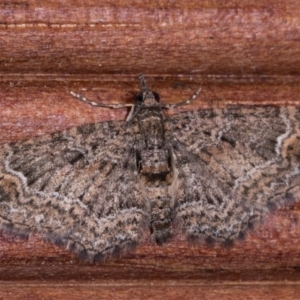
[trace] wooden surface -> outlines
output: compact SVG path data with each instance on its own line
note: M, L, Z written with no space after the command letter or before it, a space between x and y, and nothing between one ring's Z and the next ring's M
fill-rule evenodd
M70 96L69 91L73 90L100 102L130 103L138 88L137 73L143 72L152 88L158 92L165 103L173 103L187 99L200 85L203 90L196 102L181 109L193 109L207 107L223 107L230 103L249 104L300 105L299 71L300 67L300 5L299 1L201 1L142 1L64 1L7 1L0 4L0 143L41 135L84 123L125 118L127 111L92 108ZM159 299L163 297L167 299L246 299L296 299L300 297L300 203L278 211L247 235L246 239L227 249L220 246L189 245L179 236L166 246L160 247L146 243L121 259L96 265L80 262L74 255L45 241L38 235L32 235L28 241L7 235L0 235L0 299L59 299Z

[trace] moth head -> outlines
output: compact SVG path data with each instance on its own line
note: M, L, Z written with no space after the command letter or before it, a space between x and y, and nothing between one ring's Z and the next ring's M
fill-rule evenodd
M159 103L160 99L159 95L155 92L150 90L143 75L141 73L139 76L140 83L140 87L141 91L136 95L135 100L135 104L138 105L155 105Z
M153 91L148 90L143 92L138 93L135 97L135 105L139 106L144 105L149 105L158 104L160 100L159 94Z

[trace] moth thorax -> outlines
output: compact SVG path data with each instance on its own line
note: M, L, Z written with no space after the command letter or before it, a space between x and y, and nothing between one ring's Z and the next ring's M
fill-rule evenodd
M145 175L151 176L154 175L166 175L171 172L170 159L170 154L168 150L164 148L160 149L154 148L156 149L144 149L140 154L140 163L139 167L140 171L140 174Z

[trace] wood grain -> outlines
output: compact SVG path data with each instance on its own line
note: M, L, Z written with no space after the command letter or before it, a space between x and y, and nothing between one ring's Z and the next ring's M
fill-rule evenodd
M10 1L0 4L1 55L0 68L3 73L11 74L40 73L84 74L135 74L141 72L154 74L203 74L245 76L252 75L287 76L299 74L300 65L299 58L299 15L300 3L295 0L275 1L222 1L175 1L160 1L156 3L149 1L118 0L104 1L91 0L82 2L68 0L40 2L35 0Z

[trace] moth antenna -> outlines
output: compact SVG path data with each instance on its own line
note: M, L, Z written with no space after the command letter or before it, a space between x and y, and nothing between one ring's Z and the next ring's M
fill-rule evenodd
M149 90L147 83L142 73L140 73L139 76L140 84L140 88L142 92Z

